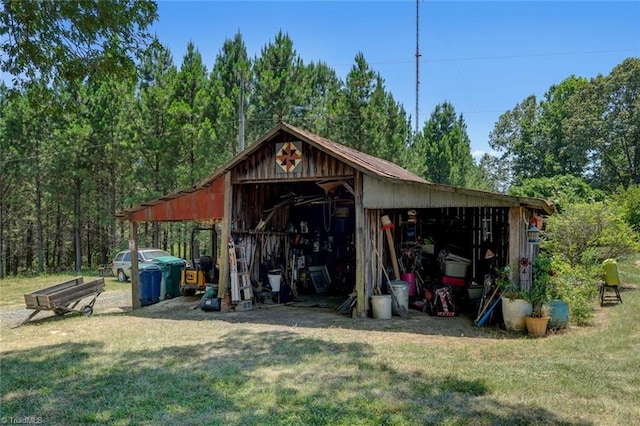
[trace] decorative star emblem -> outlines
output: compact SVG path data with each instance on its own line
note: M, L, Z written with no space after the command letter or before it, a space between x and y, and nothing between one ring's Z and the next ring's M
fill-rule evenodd
M276 156L276 162L280 168L286 172L292 172L297 166L301 162L302 156L300 151L296 145L292 142L287 142L277 151Z

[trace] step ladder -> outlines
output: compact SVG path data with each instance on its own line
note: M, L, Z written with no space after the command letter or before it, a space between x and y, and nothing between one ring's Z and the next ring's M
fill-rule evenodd
M231 280L231 303L241 307L243 310L251 308L253 297L253 287L250 280L246 254L246 246L242 244L235 245L233 239L229 239L228 247L229 251L230 274Z

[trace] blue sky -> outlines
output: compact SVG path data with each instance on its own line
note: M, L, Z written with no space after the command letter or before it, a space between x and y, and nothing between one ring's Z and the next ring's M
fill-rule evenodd
M572 75L589 78L610 73L613 67L629 57L640 57L640 2L514 1L491 2L431 1L420 1L419 45L422 56L420 62L419 123L421 127L439 102L448 101L465 117L474 155L489 151L488 136L499 116L533 93L541 99L549 87ZM372 68L382 74L386 87L415 119L416 37L416 1L233 1L159 1L159 18L153 29L163 44L169 47L177 67L181 64L188 42L193 41L210 70L225 39L241 31L250 57L258 56L262 48L274 39L279 29L289 34L296 50L305 63L323 61L334 69L343 80L353 64L355 55L361 51Z

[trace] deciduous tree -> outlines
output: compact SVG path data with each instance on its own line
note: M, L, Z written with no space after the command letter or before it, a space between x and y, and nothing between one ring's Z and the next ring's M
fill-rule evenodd
M26 81L37 79L49 81L57 77L72 81L89 77L101 79L108 75L130 75L134 69L133 57L138 49L150 39L147 30L157 17L157 5L154 1L110 0L76 0L54 1L22 0L2 0L0 11L0 70L10 73L18 80Z

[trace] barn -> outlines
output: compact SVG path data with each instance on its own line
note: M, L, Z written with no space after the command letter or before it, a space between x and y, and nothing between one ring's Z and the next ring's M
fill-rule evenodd
M392 163L345 146L286 123L281 123L220 167L201 183L117 213L118 218L129 221L135 250L138 222L187 221L215 224L220 242L217 252L219 271L218 297L229 305L250 305L251 294L238 291L238 275L244 272L255 291L278 276L281 284L293 286L296 291L357 293L353 315L365 318L371 311L370 300L390 275L392 280L407 277L412 295L430 282L443 281L468 290L481 284L489 260L495 266L511 265L516 282L520 260L535 257L537 246L527 235L529 230L541 228L542 218L554 211L553 205L545 200L507 195L431 183ZM133 290L137 295L137 266L134 261ZM233 250L227 250L227 243L233 243Z

